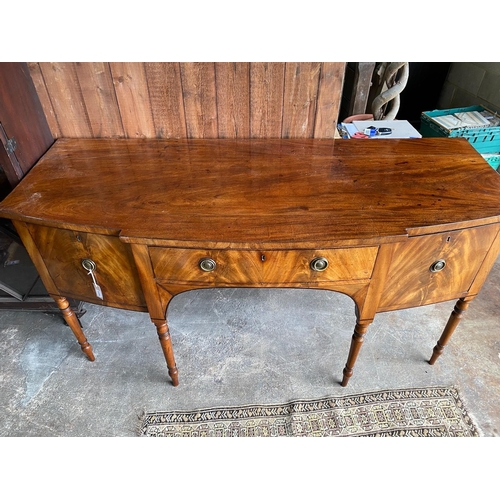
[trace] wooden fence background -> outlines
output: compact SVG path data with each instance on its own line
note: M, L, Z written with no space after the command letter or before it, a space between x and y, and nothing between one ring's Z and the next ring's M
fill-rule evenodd
M53 137L114 137L203 138L333 138L337 124L346 63L325 62L321 63L262 63L258 62L224 63L126 63L100 62L68 63L32 62L28 66Z

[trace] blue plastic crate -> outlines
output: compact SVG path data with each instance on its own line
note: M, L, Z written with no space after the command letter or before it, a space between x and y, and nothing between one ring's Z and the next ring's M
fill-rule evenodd
M423 137L465 137L479 153L495 153L500 152L500 126L496 127L466 128L454 129L451 130L444 127L432 118L461 112L476 111L486 111L498 117L499 114L489 109L482 106L470 106L472 107L457 108L424 112L421 115L421 121L420 132Z
M496 153L498 154L484 154L482 155L483 157L494 170L498 171L500 164L500 152Z

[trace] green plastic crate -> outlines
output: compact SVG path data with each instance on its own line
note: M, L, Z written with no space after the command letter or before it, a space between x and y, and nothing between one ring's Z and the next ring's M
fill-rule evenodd
M483 157L494 170L498 171L498 169L500 165L500 152L496 154L484 154L482 155Z
M460 112L477 111L486 111L498 117L499 114L487 108L478 105L469 107L448 109L449 110L439 110L424 112L421 115L421 121L420 132L423 137L465 137L479 153L496 153L500 151L500 126L496 127L466 128L455 129L449 130L438 123L432 118Z

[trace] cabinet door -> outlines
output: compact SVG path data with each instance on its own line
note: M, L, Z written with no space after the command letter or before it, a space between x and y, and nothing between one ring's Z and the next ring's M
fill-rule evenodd
M0 163L12 189L48 149L54 141L48 125L34 85L30 75L27 63L17 62L0 62ZM6 145L8 141L12 141L10 145Z
M400 309L460 298L466 295L499 229L498 225L490 225L481 227L432 235L409 238L408 241L397 244L378 311Z
M129 246L121 242L117 236L95 234L47 227L30 224L28 228L51 276L61 294L89 302L127 309L146 311L146 305L133 259ZM102 300L97 296L93 283L92 277L84 268L81 262L86 259L91 259L95 264L94 276L102 292Z

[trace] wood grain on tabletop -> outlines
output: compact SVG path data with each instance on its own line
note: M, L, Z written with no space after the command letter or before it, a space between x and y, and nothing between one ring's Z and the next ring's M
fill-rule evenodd
M186 140L60 139L1 206L5 215L33 222L40 220L59 227L89 226L126 235L187 241L258 242L271 244L327 241L335 242L406 235L413 230L425 233L427 227L446 225L450 229L498 221L500 214L500 177L465 140L444 138L366 141L294 139L282 140Z

